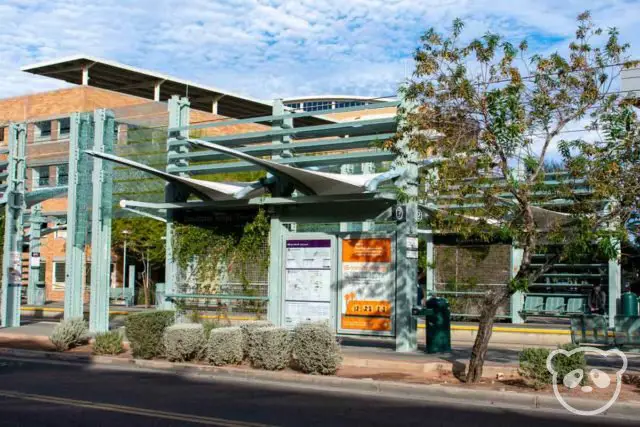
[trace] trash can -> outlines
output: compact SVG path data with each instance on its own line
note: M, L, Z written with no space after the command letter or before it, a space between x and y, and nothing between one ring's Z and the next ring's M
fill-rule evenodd
M427 353L431 354L438 353L446 353L451 351L451 337L450 310L448 302L445 298L439 298L435 296L426 301L426 345Z
M622 312L622 316L627 317L638 317L638 296L632 292L628 291L623 294L621 298Z

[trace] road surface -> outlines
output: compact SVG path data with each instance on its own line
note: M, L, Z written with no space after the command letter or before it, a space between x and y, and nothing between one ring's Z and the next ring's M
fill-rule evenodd
M379 426L444 426L537 427L610 426L638 425L638 420L628 421L599 416L588 418L558 412L475 406L468 402L454 401L438 402L399 397L387 397L350 392L310 389L292 385L279 385L241 381L206 379L146 371L35 362L0 359L0 426L113 426L122 427L145 426L190 426L209 425L225 427L312 426L334 427Z

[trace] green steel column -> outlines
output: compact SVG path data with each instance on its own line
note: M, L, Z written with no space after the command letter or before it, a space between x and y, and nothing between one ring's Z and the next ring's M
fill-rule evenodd
M282 249L284 229L282 222L274 212L272 211L270 225L270 255L268 277L268 295L269 299L268 303L267 314L268 320L275 325L281 325L282 321L282 313L283 279L282 275L283 269Z
M30 225L29 238L29 246L28 267L29 265L27 296L27 303L30 305L39 305L44 303L44 299L37 294L45 289L38 289L38 285L40 274L40 264L36 265L33 264L34 253L40 253L41 241L41 225L47 221L41 214L41 204L36 204L31 209L29 220Z
M93 158L93 170L92 174L93 190L92 198L91 253L91 282L89 328L91 332L96 333L109 331L109 299L110 277L111 243L113 168L111 162L97 158ZM114 150L115 124L113 112L102 109L94 111L94 128L93 151L112 154Z
M129 266L129 270L128 279L129 287L131 290L132 295L133 299L133 303L134 307L136 305L135 290L135 265L131 265Z
M620 242L616 242L616 248L617 254L615 258L608 261L608 325L611 329L615 327L615 317L620 312L619 308L621 295L621 267L620 263L621 257L621 249Z
M173 232L174 228L172 210L167 210L166 239L165 294L175 294L177 290L178 265L173 258ZM177 127L189 125L189 102L187 98L181 98L177 96L172 96L168 103L169 119L169 127ZM179 141L175 136L170 134L167 143L167 156L176 153L185 153L189 151L189 146L187 142L179 143ZM181 194L178 188L173 184L167 184L165 188L165 202L181 202L186 201L187 195ZM173 168L188 166L187 160L169 160L168 156L167 172L172 172ZM169 301L163 301L160 306L162 309L175 309L174 304ZM185 137L189 136L189 130L183 130L179 132L180 136Z
M23 216L26 207L24 199L25 194L26 162L25 154L27 129L25 124L10 124L9 129L9 147L7 187L7 202L5 210L5 222L3 256L2 283L2 295L0 307L0 327L20 327L20 321L22 250Z
M416 283L417 279L417 258L409 258L407 248L409 238L417 238L417 205L419 172L418 165L418 154L409 147L409 139L406 135L399 143L400 154L399 159L400 164L396 163L396 167L402 167L403 171L401 176L397 179L396 184L399 190L407 196L406 211L406 220L398 223L396 237L396 351L405 352L417 350L417 320L412 314L411 308L417 301ZM403 108L407 111L413 107L403 101Z
M91 197L91 159L82 153L88 149L93 138L93 122L91 113L72 113L71 118L71 123L69 149L69 178L66 254L64 319L78 318L83 316L83 272L85 264L85 253L87 240L89 217L89 205Z
M376 166L374 162L361 163L361 174L374 174L376 171ZM369 232L374 230L375 225L374 221L364 221L362 224L362 232Z
M436 279L435 272L435 259L434 236L433 231L429 230L425 235L426 247L426 291L425 296L427 297L431 296L436 289L435 283Z
M520 324L524 323L524 320L520 314L524 307L524 292L518 291L511 296L510 303L511 320L513 324ZM519 248L514 244L511 245L510 264L510 279L513 279L518 273L522 262L523 254L523 249Z
M272 130L288 129L293 128L293 120L291 119L272 120ZM282 99L275 99L273 102L272 114L275 116L283 116L286 112ZM284 136L274 136L272 139L272 144L282 144L285 146L291 142L291 138L288 134ZM283 150L275 153L271 156L274 160L292 156L291 152L283 147ZM285 183L279 180L277 182L274 196L282 196L283 191L285 191Z
M511 320L513 324L522 324L524 321L520 314L524 307L524 293L521 291L517 291L510 297L510 310ZM513 279L518 273L522 262L523 254L523 250L518 247L517 242L512 242L510 258L510 279ZM523 160L525 157L525 152L519 152L518 159L516 165L513 170L513 177L519 181L524 181L526 178L526 172Z
M353 164L344 164L340 166L340 174L346 175L350 175L354 174L355 170L355 168ZM353 230L350 230L350 223L348 222L340 222L340 231L343 232L348 232Z

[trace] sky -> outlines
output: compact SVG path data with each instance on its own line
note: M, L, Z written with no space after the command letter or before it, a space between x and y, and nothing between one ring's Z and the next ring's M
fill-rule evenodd
M49 78L33 76L19 71L21 66L72 55L85 54L112 60L257 98L266 99L324 94L360 95L377 97L394 95L398 86L413 71L412 55L422 33L431 26L444 30L456 16L466 21L465 36L478 36L489 30L516 40L527 38L533 51L549 52L559 48L575 30L575 16L585 9L591 10L596 22L604 27L617 26L621 33L621 39L631 43L633 53L640 58L640 34L637 30L637 21L640 14L640 0L535 0L307 0L285 1L255 0L109 0L98 2L91 0L0 0L0 64L3 72L0 81L0 98L4 98L63 87L64 83Z

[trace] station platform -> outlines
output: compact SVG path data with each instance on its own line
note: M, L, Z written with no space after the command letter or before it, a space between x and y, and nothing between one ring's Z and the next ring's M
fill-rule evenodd
M518 348L537 346L555 347L558 345L572 342L568 319L541 319L537 322L521 324L495 323L491 340L492 344L512 346ZM21 306L21 312L24 319L28 321L45 320L57 320L62 319L64 310L62 302L54 302L41 306ZM465 345L474 341L477 331L477 325L472 322L452 322L452 343ZM142 306L127 307L123 304L111 304L109 310L112 325L119 327L124 323L124 317L130 313L151 310L155 309ZM233 322L252 320L256 319L255 315L248 313L233 313L223 318ZM418 343L424 343L426 339L425 335L424 322L419 319L418 326ZM207 320L220 319L220 315L211 312L200 317ZM85 316L88 316L89 306L85 305Z

